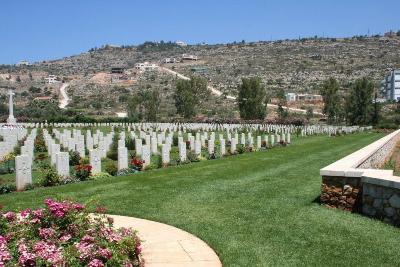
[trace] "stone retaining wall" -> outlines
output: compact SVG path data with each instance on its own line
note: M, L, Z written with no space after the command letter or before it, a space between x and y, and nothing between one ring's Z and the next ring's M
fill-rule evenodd
M393 225L400 226L400 190L393 188L385 187L373 184L363 183L362 206L362 213L368 216L382 220L388 223Z
M355 212L360 210L360 204L362 200L362 187L359 178L355 177L345 177L323 176L322 181L321 195L320 199L322 203L328 206L348 211Z
M320 201L327 206L351 212L358 212L368 216L382 220L393 225L400 226L400 177L393 176L393 171L374 169L382 166L391 155L397 143L400 139L400 129L392 134L388 135L366 147L357 151L350 155L322 169L321 170L322 181Z

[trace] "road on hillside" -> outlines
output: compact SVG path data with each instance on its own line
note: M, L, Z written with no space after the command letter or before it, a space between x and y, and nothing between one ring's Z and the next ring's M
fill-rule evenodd
M191 79L190 78L179 73L173 70L169 69L165 67L159 66L159 69L162 71L172 74L181 79L187 80ZM284 109L288 109L289 111L306 114L308 110L293 108L283 106ZM219 90L218 90L211 86L206 87L215 95L218 96L220 96L224 94ZM278 108L278 105L272 104L267 104L268 107L273 108ZM236 97L228 95L227 94L226 98L232 100L236 100ZM322 116L323 114L319 112L313 112L313 114Z
M70 99L67 94L65 89L69 86L69 83L63 83L60 88L60 97L61 97L59 101L59 106L61 109L65 109L65 108L68 104L70 100Z

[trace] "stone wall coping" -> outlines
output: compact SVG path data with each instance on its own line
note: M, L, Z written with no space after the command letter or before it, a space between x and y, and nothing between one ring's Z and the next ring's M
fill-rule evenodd
M360 165L393 138L400 133L400 129L399 129L370 144L351 154L325 167L320 170L320 175L323 176L350 177L363 177L365 172L368 170L369 176L375 176L368 178L375 179L380 179L384 177L388 178L388 173L384 170L362 169L356 169ZM397 177L393 175L393 170L389 177ZM395 179L392 181L397 182L397 180Z
M384 170L366 169L363 174L362 181L364 183L372 184L384 187L388 187L393 188L400 189L400 177L396 176L393 175L393 170Z

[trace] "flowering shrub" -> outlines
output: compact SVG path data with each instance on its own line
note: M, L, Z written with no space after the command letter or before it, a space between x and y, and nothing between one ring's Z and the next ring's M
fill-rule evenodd
M34 142L34 148L35 152L47 152L47 147L46 149L45 141L43 136L43 132L41 131L39 131Z
M140 171L144 168L143 167L144 161L135 157L131 160L131 162L133 169Z
M83 164L75 166L75 174L77 179L81 181L85 181L88 180L91 175L92 166L90 165L86 165Z
M50 186L54 186L59 184L61 179L60 178L60 177L54 169L50 168L50 169L43 170L43 172L42 176L39 180L39 184L45 187Z
M133 229L122 228L117 230L113 229L113 222L111 218L107 218L103 213L95 216L90 216L83 205L68 201L58 202L48 198L45 202L45 208L35 210L27 209L18 213L10 212L0 213L0 266L90 266L94 267L109 266L141 266L138 258L141 250L140 241ZM97 210L105 212L104 208Z

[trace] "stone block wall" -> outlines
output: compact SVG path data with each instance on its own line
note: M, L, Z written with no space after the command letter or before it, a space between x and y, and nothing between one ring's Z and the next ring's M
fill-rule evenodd
M361 209L362 195L362 186L359 177L344 177L322 176L322 184L320 202L330 207L338 208L344 210L353 212L357 212Z
M397 226L400 226L400 190L396 188L385 187L373 184L364 183L362 192L362 213L370 217L376 218Z
M358 166L356 167L359 168L363 169L374 168L379 168L385 164L392 154L397 142L400 140L400 133L393 137L393 138L380 148L366 160Z

